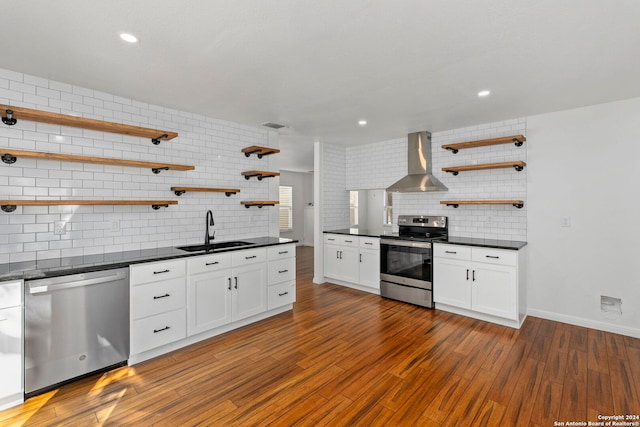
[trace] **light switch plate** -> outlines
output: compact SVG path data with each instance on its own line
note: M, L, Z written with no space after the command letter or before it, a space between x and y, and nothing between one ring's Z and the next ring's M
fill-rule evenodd
M562 217L561 220L561 226L564 227L571 227L571 217L567 217Z
M57 221L54 221L54 229L53 234L56 235L62 235L66 234L66 222L61 220Z

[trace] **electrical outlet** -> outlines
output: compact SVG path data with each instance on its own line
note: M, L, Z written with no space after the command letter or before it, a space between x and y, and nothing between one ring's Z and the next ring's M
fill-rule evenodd
M54 235L62 235L66 234L66 222L61 220L57 221L54 221Z
M119 232L120 230L120 225L119 220L115 219L110 221L110 231L113 232Z
M567 217L562 217L561 220L561 226L564 227L571 227L571 217Z

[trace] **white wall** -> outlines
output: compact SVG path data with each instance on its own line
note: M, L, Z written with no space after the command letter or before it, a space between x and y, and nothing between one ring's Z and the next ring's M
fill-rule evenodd
M300 245L304 240L304 209L309 203L313 203L312 174L301 172L281 171L280 180L280 185L292 187L293 195L293 216L292 220L293 230L285 232L280 232L280 237L287 238L298 240Z
M346 147L324 144L322 144L323 153L322 170L320 177L322 181L322 221L323 231L349 228L349 193L346 187Z
M0 212L0 263L160 247L202 242L204 238L206 209L212 209L215 218L216 240L278 235L277 210L270 208L245 208L239 204L241 200L278 200L278 178L246 181L240 174L243 170L278 170L277 156L245 158L240 149L250 145L278 146L277 134L266 129L219 120L32 76L0 69L0 103L178 132L180 137L156 146L146 139L19 120L15 126L0 125L0 146L25 150L194 165L194 171L163 171L156 176L148 169L20 158L12 165L0 164L0 199L163 199L178 200L179 204L155 211L148 206L82 206L20 207L13 213ZM239 188L241 193L227 198L221 193L188 193L178 198L169 189L175 185L185 186ZM59 220L67 222L67 234L60 236L53 234L53 222ZM119 231L110 231L112 220L119 221Z
M636 139L640 132L640 97L629 100L554 113L528 117L528 236L529 248L528 307L531 314L640 337L640 274L637 245L640 240L639 201L640 166L640 147ZM600 294L622 298L622 317L610 320L600 311ZM571 217L571 227L561 227L562 217Z
M511 168L462 172L457 177L442 171L441 167L522 160L527 161L527 142L521 147L509 144L461 150L455 155L441 148L443 144L469 141L516 134L526 134L527 120L521 118L432 133L432 156L433 174L447 186L450 191L444 192L412 193L393 193L394 223L397 227L397 216L404 214L425 214L449 216L450 232L454 236L526 241L527 232L526 219L527 203L527 167L520 173ZM392 140L347 148L346 185L347 189L376 189L385 188L407 174L407 137L403 137ZM525 201L524 209L517 209L510 205L505 206L497 205L460 206L456 209L439 204L442 199L516 199Z

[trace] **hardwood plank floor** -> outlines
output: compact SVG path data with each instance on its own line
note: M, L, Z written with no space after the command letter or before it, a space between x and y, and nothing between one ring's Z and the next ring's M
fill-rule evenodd
M553 425L553 421L597 421L597 415L640 415L640 340L532 317L528 318L520 331L436 310L428 310L335 285L313 285L313 248L299 247L297 261L297 300L293 310L137 365L86 378L34 398L17 407L0 412L1 426L90 426L94 425L169 426L320 426L376 426Z

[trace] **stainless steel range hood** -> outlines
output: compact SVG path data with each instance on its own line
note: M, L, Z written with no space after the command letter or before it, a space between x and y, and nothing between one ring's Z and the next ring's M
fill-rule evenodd
M402 178L387 188L386 190L390 192L417 192L440 191L448 191L448 188L432 175L431 133L426 131L412 133L408 135L408 175Z

